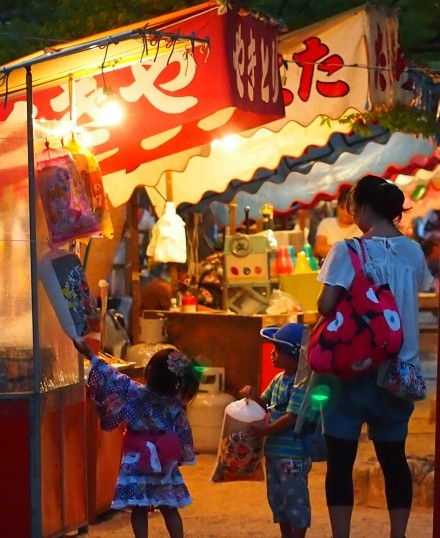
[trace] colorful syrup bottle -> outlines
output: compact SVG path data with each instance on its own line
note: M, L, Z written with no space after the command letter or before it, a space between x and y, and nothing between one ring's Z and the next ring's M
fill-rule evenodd
M316 259L313 254L311 245L304 245L303 250L304 251L306 255L307 261L312 271L315 271L319 269L318 261Z
M288 247L286 246L278 247L278 252L277 256L276 265L278 275L293 274L294 266L289 254Z
M289 245L288 248L289 255L292 261L294 266L295 266L297 262L294 247L291 245Z
M299 274L310 273L312 270L307 260L306 253L303 251L301 251L297 253L297 263L295 269L295 274Z

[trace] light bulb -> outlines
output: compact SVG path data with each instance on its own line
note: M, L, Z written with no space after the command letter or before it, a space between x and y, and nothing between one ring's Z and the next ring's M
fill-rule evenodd
M103 125L115 125L121 122L123 115L123 111L118 99L114 91L110 88L104 88L103 93L105 97L105 101L99 105L99 111L98 116L99 122Z

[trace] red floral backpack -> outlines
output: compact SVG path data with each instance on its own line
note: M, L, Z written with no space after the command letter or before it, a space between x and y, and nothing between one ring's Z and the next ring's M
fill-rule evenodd
M355 271L355 276L350 288L337 305L332 313L320 319L311 333L308 350L308 363L315 372L323 374L335 374L341 378L345 379L366 373L399 352L403 343L403 335L400 316L394 296L388 284L377 285L370 281L363 271L362 264L353 240L346 240L351 261ZM364 243L358 239L362 255L366 259Z

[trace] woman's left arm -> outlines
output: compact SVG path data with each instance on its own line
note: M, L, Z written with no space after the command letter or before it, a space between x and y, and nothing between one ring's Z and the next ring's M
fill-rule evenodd
M346 290L343 286L324 284L320 294L317 301L317 305L318 311L321 315L325 316L329 314L335 308L341 297Z
M332 248L329 254L326 258L317 279L324 284L317 301L317 307L320 314L324 316L329 314L334 309L344 293L349 289L354 277L354 270L350 258L347 246L345 241L338 241Z

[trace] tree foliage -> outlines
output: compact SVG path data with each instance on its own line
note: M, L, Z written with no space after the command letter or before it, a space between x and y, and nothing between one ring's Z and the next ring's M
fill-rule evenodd
M102 31L107 30L201 3L201 0L90 0L86 2L79 0L2 0L2 9L0 15L0 65L50 45L83 37ZM401 37L406 52L415 59L426 65L438 66L440 46L440 0L382 0L382 4L397 9L400 21ZM289 30L294 30L358 6L360 0L248 0L243 3L261 12L284 20Z
M440 0L380 0L377 4L394 9L399 19L400 38L404 49L411 58L425 65L440 68ZM289 30L295 30L323 19L356 7L363 3L359 0L321 0L317 1L305 0L251 0L250 3L257 9L276 17L281 17L285 20Z

